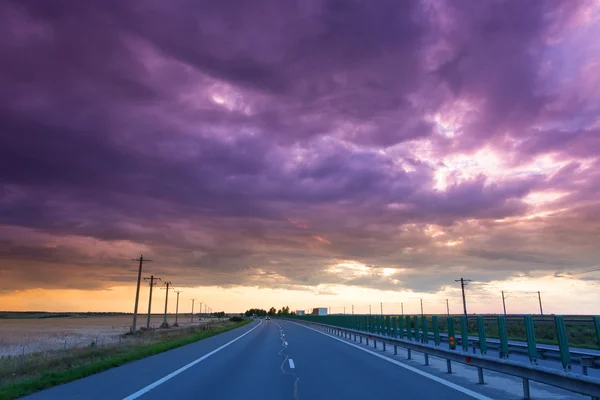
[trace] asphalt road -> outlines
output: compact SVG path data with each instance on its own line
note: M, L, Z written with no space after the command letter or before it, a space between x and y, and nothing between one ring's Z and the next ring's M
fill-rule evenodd
M467 385L439 372L416 367L372 349L321 333L310 328L292 322L275 320L265 321L259 320L241 328L67 384L26 397L32 400L63 399L161 399L293 399L445 399L450 400L515 398L504 396L493 388L475 384Z

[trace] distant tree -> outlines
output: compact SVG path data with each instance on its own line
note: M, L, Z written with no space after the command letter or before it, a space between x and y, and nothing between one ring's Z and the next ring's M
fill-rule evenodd
M251 317L254 315L261 317L263 317L267 315L267 311L263 309L259 309L253 308L254 309L250 309L245 312L245 316L250 317Z
M277 310L273 307L272 306L269 310L268 314L269 316L273 316L277 314Z
M293 311L289 314L292 316L296 316L296 312L294 311Z

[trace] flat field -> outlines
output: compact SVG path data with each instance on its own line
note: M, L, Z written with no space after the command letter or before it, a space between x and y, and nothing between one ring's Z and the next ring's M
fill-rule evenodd
M121 316L76 316L53 318L34 318L0 319L0 357L21 355L24 350L25 354L36 352L43 352L47 351L68 349L88 347L95 343L99 346L118 344L122 339L122 335L129 332L132 321L132 315L125 315ZM157 328L162 324L163 315L152 315L150 326ZM190 316L180 314L178 322L180 326L190 326ZM147 315L141 314L138 318L138 326L146 326ZM174 315L167 315L168 324L172 324L176 321ZM205 321L198 322L195 318L194 325L207 322Z

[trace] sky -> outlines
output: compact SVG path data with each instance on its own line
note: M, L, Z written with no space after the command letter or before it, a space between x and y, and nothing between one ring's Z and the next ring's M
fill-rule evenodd
M421 298L426 312L444 313L448 298L451 312L461 312L460 278L471 279L466 291L469 313L502 312L501 290L507 292L507 312L539 313L537 290L541 293L545 313L600 313L600 272L572 275L600 265L600 0L547 1L539 0L242 1L148 0L143 2L58 0L50 2L24 0L0 2L0 308L7 310L95 311L133 311L137 265L133 260L142 254L152 261L144 265L144 276L157 275L181 290L182 307L191 307L191 297L215 310L235 311L288 305L292 309L331 307L331 312L368 312L369 305L385 312L419 312ZM140 310L145 309L148 287L142 285ZM155 291L157 310L165 291Z

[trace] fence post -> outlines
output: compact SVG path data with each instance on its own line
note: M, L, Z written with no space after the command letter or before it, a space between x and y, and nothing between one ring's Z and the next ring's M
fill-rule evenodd
M434 334L434 340L435 346L439 346L440 342L440 338L439 325L438 316L432 316L432 322Z
M593 318L593 322L595 327L596 337L596 342L599 347L600 345L600 316L594 316Z
M406 329L407 339L412 341L412 333L411 320L410 315L406 315Z
M62 355L62 359L64 360L66 354L66 350L67 342L65 339L64 343Z
M524 318L525 327L529 358L532 364L537 364L537 354L535 334L534 328L533 319L531 315L525 315Z
M428 337L428 324L426 315L421 317L422 327L422 338L423 338L422 342L427 344L429 340Z
M485 329L485 323L483 317L484 316L478 316L477 319L478 330L479 340L479 346L481 354L486 354L487 350L486 336Z
M387 336L393 337L392 328L392 323L391 325L392 320L392 316L387 316L386 321L386 331Z
M414 335L415 341L418 342L420 341L419 322L419 317L420 316L416 315L413 317Z
M463 350L463 351L467 351L469 346L468 332L467 321L467 317L463 315L464 316L460 316L461 337L461 343Z
M499 358L508 358L509 354L508 342L507 338L506 325L506 321L504 316L497 316L499 334L501 345L499 349Z
M401 340L402 339L405 337L404 328L404 319L401 315L399 318L398 316L398 336Z
M554 319L555 325L559 347L561 359L562 364L564 369L567 371L571 369L571 363L569 349L568 344L568 340L563 316L556 316L555 314Z

